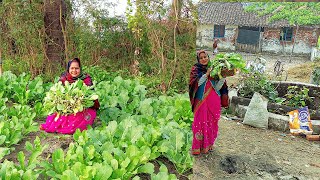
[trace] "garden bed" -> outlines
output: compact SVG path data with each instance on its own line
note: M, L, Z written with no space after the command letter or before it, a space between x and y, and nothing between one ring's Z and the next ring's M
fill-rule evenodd
M287 113L293 110L297 109L297 108L284 105L275 104L275 103L268 102L267 108L268 110L268 112L272 112L273 113L283 115L287 115ZM252 99L237 96L233 96L231 100L231 106L241 105L246 106L248 106L251 100ZM320 112L317 110L309 109L310 114L311 118L311 119L315 119L320 120Z
M308 102L306 102L309 109L316 110L320 109L319 108L320 100L320 86L315 85L311 84L295 82L273 82L271 83L275 86L278 93L279 97L283 97L287 94L287 90L289 86L297 86L300 91L303 87L309 89L309 97L311 97L313 98L313 102L312 103Z
M288 82L280 82L274 81L270 83L272 84L270 85L274 86L278 94L278 97L285 98L288 92L288 87L292 86L296 86L297 87L296 91L300 91L304 88L305 88L309 89L308 96L308 97L312 98L312 101L310 101L306 100L305 103L308 108L310 113L311 119L315 119L320 120L319 103L320 105L320 86L318 86L311 84L304 83ZM293 110L298 109L298 107L295 107L282 104L273 103L269 101L267 107L268 111L277 114L283 115L287 115L287 113ZM252 97L241 97L239 93L238 92L238 96L234 96L231 100L231 104L248 106Z
M297 86L296 91L302 91L303 87L309 89L308 96L312 98L312 102L306 100L305 102L308 107L310 115L310 119L312 120L312 124L314 124L314 129L316 133L320 132L320 118L319 105L320 99L318 94L320 91L320 86L309 84L302 83L286 82L272 82L272 85L275 87L279 97L285 98L288 91L288 86ZM275 130L286 131L290 130L289 129L288 124L288 118L286 118L288 113L289 112L299 108L300 107L295 107L274 103L273 104L270 100L267 105L267 109L269 113L269 127ZM243 118L246 111L246 107L250 104L251 98L242 97L238 96L233 96L231 99L230 107L233 112L240 117Z

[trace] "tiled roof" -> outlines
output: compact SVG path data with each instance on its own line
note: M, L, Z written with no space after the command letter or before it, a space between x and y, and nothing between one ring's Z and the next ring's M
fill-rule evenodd
M259 16L255 13L251 12L245 12L243 6L247 5L247 3L237 3L207 2L199 3L198 13L199 15L199 20L200 24L206 24L227 25L250 26L273 27L290 27L289 23L285 20L278 21L271 23L267 23L267 16Z

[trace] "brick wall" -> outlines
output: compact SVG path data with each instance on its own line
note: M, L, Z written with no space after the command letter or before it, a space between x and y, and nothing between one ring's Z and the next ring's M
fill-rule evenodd
M311 55L312 47L316 46L318 38L320 34L320 29L314 28L310 28L300 27L298 30L297 37L291 41L282 42L280 39L281 28L265 28L262 36L261 46L262 52L274 53L285 54L291 54L294 43L293 54ZM212 50L213 36L213 25L200 25L197 29L197 48ZM218 47L219 51L235 51L235 42L237 38L238 32L238 26L225 26L226 28L225 33L225 37L220 39ZM293 36L295 36L296 28L293 28Z
M298 31L298 36L297 34L298 41L303 41L310 45L311 46L316 46L319 34L319 29L303 28L299 28Z
M312 47L316 45L319 34L319 29L314 28L310 28L300 27L297 34L296 33L296 28L293 29L293 37L292 41L286 41L284 42L280 41L280 38L281 28L265 28L265 30L263 36L263 41L262 50L263 52L282 53L291 53L294 43L294 48L293 53L297 54L301 54L310 55Z

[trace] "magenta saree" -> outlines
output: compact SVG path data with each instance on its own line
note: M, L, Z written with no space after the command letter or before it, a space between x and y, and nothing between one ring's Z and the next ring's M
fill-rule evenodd
M220 104L220 97L213 88L211 82L207 81L205 85L205 89L204 94L202 100L195 99L194 117L194 121L192 125L193 137L192 150L192 154L206 153L211 150L217 137L218 133L218 122L220 118L221 105Z
M74 114L57 116L56 112L53 114L48 116L46 120L46 123L42 124L40 128L45 131L50 133L55 132L65 134L72 134L78 129L82 130L86 130L88 125L92 125L96 116L96 110L89 108L81 112L79 112L74 115Z

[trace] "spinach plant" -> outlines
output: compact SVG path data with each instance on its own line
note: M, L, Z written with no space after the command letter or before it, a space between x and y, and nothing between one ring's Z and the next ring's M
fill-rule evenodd
M79 80L71 84L66 81L64 87L61 82L54 84L46 94L46 96L44 99L44 104L43 106L48 115L56 112L60 115L75 114L82 111L86 108L93 106L94 100L98 99L98 95L96 95L92 89L95 87L91 86L86 86L82 80Z
M245 78L241 80L240 87L239 91L238 91L240 96L250 98L253 96L254 92L257 92L269 99L271 102L279 104L283 103L285 99L284 98L278 97L278 93L275 88L273 84L269 81L265 75L257 72L251 72Z
M296 107L302 107L306 106L307 101L308 102L312 102L312 97L309 96L309 89L305 87L304 87L301 89L300 89L296 86L289 86L288 89L286 96L285 94L286 99L285 104L289 106Z
M218 75L220 79L222 78L221 71L221 70L225 68L229 70L233 70L237 69L242 71L244 72L248 72L248 70L246 68L246 63L245 61L240 54L232 53L228 53L224 54L220 53L221 54L217 54L213 60L210 60L208 66L213 68L213 70L211 72L211 76L213 77L217 75Z

